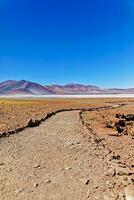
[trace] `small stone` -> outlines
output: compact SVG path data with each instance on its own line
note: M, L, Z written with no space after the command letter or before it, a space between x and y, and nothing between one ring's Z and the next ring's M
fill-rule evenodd
M76 141L76 144L80 144L79 140L77 143Z
M35 188L39 186L39 184L38 183L34 183L33 188Z
M127 183L129 184L127 185L134 184L133 179L134 178L128 177Z
M6 171L11 172L13 170L10 168Z
M88 185L90 181L90 180L85 178L81 178L80 181L86 185Z
M134 185L134 179L132 178L131 177L131 181Z
M70 155L68 156L66 157L68 158L72 158L72 156Z
M0 166L3 166L4 164L5 163L0 163Z
M113 155L112 158L114 160L119 160L120 159L120 155Z
M38 164L37 164L33 167L36 168L40 168L42 167Z
M70 167L66 167L65 170L69 171L69 170L73 169Z
M121 168L117 169L117 175L122 176L129 176L133 173L128 170L124 168L119 169Z
M116 170L114 169L109 169L107 173L106 171L106 176L110 176L114 177L116 174Z
M48 180L45 180L46 185L47 184L51 183L51 180L47 179Z
M97 182L96 182L93 187L95 188L93 189L98 189L99 187Z
M125 171L119 171L117 174L117 175L122 176L127 175Z
M22 192L24 189L22 188L20 188L16 190L15 193L17 193L17 194Z

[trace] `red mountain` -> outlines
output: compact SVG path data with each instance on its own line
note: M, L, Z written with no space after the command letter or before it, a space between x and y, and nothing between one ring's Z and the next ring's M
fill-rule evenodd
M52 92L56 94L94 94L101 93L102 91L101 89L97 87L92 85L88 85L74 84L70 83L72 84L63 85L65 86L55 85L47 86L47 89Z
M91 94L134 94L134 88L122 89L115 88L103 89L93 85L87 85L77 84L73 84L73 83L61 86L62 85L55 85L43 86L37 83L32 82L23 80L19 81L16 81L11 80L7 81L0 83L0 95L42 95L52 95L50 94L63 95L72 94L77 95L84 94L82 95Z
M9 95L13 94L26 95L42 95L51 94L48 89L41 85L37 83L27 81L23 80L19 81L6 81L2 83L0 83L0 94L5 94Z

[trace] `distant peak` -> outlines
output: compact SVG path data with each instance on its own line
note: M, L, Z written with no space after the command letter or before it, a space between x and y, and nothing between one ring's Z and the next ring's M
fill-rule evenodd
M3 82L4 83L10 83L14 82L14 83L18 81L12 80L8 80Z
M25 80L21 80L18 82L25 82L23 83L28 82L30 82Z
M82 84L74 83L69 83L64 86L82 86Z

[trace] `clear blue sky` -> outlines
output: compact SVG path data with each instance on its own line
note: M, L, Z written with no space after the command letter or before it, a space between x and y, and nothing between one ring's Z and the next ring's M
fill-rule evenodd
M88 84L93 84L104 87L134 87L134 0L18 0L0 0L0 77L0 81L8 79L26 79L46 84L63 84L73 82Z

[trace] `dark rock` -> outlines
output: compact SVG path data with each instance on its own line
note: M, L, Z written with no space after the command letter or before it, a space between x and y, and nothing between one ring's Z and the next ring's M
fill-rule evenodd
M125 115L123 114L117 113L116 116L116 118L121 119L125 119Z
M125 115L126 122L127 121L134 121L134 114L127 114L129 115Z
M40 185L38 183L34 183L33 188L36 188Z
M122 126L116 125L116 131L117 129L118 133L122 133L124 130L124 128Z
M33 121L32 119L27 123L27 127L35 127L39 125L40 123L40 121L38 120Z
M0 163L0 166L3 166L4 164L5 163Z
M97 143L100 143L102 140L100 138L96 138L94 141Z
M122 127L125 127L125 120L120 120L114 124L117 126L118 126L118 125Z
M114 155L113 154L112 159L119 160L120 159L120 155Z
M118 113L116 114L116 118L121 119L121 117L122 115Z
M85 178L81 178L80 181L86 185L88 185L90 181L90 180Z
M32 127L33 125L33 120L32 119L27 123L27 127Z

